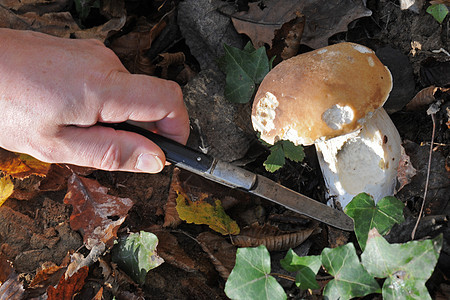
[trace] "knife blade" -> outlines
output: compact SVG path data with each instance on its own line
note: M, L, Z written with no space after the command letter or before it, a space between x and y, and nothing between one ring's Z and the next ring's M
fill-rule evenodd
M101 123L102 126L112 127L117 130L121 130L133 132L144 136L152 141L162 149L166 156L167 161L182 169L186 170L218 183L235 189L239 189L258 196L283 206L291 210L334 227L347 231L353 231L353 220L343 212L328 206L293 190L287 188L265 177L223 161L217 159L211 156L195 150L169 139L137 126L125 122L123 123Z

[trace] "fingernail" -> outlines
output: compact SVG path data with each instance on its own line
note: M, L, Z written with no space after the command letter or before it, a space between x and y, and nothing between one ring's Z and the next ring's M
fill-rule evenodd
M141 171L145 172L154 173L158 172L162 170L164 166L161 159L158 156L150 154L144 153L145 154L140 154L137 160L136 168Z

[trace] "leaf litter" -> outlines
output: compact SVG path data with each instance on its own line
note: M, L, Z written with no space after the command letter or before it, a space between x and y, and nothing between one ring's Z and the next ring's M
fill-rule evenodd
M110 39L114 42L119 37L134 32L122 45L126 48L127 44L131 47L125 50L122 58L125 63L129 54L131 64L127 67L135 73L154 74L155 70L154 61L147 59L149 50L154 50L153 45L163 33L167 27L162 26L161 31L149 37L149 32L158 21L163 22L161 16L154 22L150 22L145 29L136 27L135 19L127 17L122 0L111 6L112 1L104 1L104 5L100 9L104 23L93 26L79 26L79 19L66 12L61 12L66 1L45 1L44 5L41 1L27 0L29 1L8 1L9 6L0 6L0 26L37 30L60 36L79 38L93 37L103 41ZM353 7L348 6L351 1L330 1L326 3L322 1L314 1L316 11L311 12L306 6L292 13L285 19L280 19L273 23L278 27L273 27L273 32L252 34L251 40L264 43L276 47L276 42L287 38L289 34L297 36L292 39L292 52L295 52L300 43L316 49L320 45L328 44L328 38L339 32L344 32L348 29L347 25L360 17L369 15L369 11L359 3ZM229 241L229 237L215 234L199 226L186 225L178 220L176 224L168 223L166 225L185 229L189 228L201 233L197 237L203 250L209 257L221 276L225 278L230 269L231 262L236 249ZM101 259L102 250L98 253L104 272L104 279L109 278L113 290L106 285L96 290L92 297L114 291L116 295L127 295L130 300L142 294L142 290L133 285L133 279L123 279L126 275L122 274L119 268L112 263ZM67 173L63 175L57 171L55 177L50 176L52 169L43 176L36 175L26 176L40 178L38 186L35 182L30 182L28 188L37 188L39 192L63 190L67 188L64 180L57 182L57 178L67 178ZM204 268L199 268L195 265L199 260L182 261L186 258L195 258L191 251L178 254L173 255L171 264L188 272L201 269L200 273L204 272ZM200 277L187 277L180 281L185 291L193 291L187 287L191 284L206 291L211 285L205 285L204 278L208 278L210 284L212 276L204 274ZM166 243L164 252L160 244L161 250L157 253L176 253L168 251L179 247L178 239L166 231L169 235L164 236ZM283 4L279 1L265 1L265 13L272 16L281 13L277 9ZM4 215L10 214L19 220L24 219L24 215L15 213L16 205L13 210L9 206L12 202L6 202L6 206L2 207ZM273 51L278 58L289 46L283 42L281 46ZM247 16L246 23L254 23L257 27L262 25L261 19ZM30 237L24 234L24 241L29 241L18 246L13 252L29 247ZM12 245L6 243L0 239L2 246L0 250L7 253L12 253L8 247ZM11 282L15 282L11 287L15 286L18 293L23 288L17 277ZM73 270L80 269L84 257L80 255L80 261L74 264ZM240 207L238 202L237 207L226 211L233 217ZM112 240L116 240L119 229L112 229ZM176 206L171 207L167 201L165 216L170 215L169 210ZM37 194L27 194L23 198L34 199ZM253 29L246 28L242 32L249 35ZM269 212L272 208L263 203L264 209ZM141 41L151 41L151 45L143 45ZM127 226L125 221L118 226ZM253 10L260 8L252 4ZM64 22L68 27L60 27ZM20 222L12 226L22 226ZM142 31L146 34L134 34ZM276 178L282 179L282 176L276 175ZM5 288L0 282L0 289ZM149 201L158 196L153 195ZM103 243L98 236L93 239L97 239ZM134 202L139 200L130 197ZM186 55L187 60L193 59ZM25 228L35 228L30 225ZM133 230L140 231L135 226ZM112 189L113 194L118 193ZM53 186L48 186L54 181ZM111 218L116 220L116 215ZM258 237L263 239L263 234ZM162 289L165 284L160 284ZM164 6L162 11L168 8ZM424 102L432 100L420 100ZM91 220L87 220L87 226ZM54 27L48 26L53 23ZM300 30L301 25L305 27ZM81 232L85 231L80 227ZM126 231L127 227L121 230ZM165 2L160 5L165 6ZM272 9L267 11L267 7ZM145 222L145 218L140 221ZM305 1L297 1L302 3ZM159 51L163 53L167 51ZM123 214L128 215L128 212Z

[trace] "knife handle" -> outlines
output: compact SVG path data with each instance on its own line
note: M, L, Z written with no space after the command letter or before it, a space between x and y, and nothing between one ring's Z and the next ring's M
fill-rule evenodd
M162 149L166 156L166 160L181 168L198 174L200 173L204 173L211 169L214 163L214 159L210 156L192 149L172 140L137 126L124 122L122 123L101 123L100 125L113 128L119 130L127 131L136 133L146 137L152 141Z

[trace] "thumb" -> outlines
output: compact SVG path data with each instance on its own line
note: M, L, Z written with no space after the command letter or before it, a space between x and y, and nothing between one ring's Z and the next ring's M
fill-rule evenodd
M159 147L147 138L135 133L117 130L101 126L83 127L69 126L64 128L59 136L63 151L60 152L64 157L55 158L59 161L82 166L86 166L109 171L123 171L153 173L159 172L164 168L165 160L165 155Z

